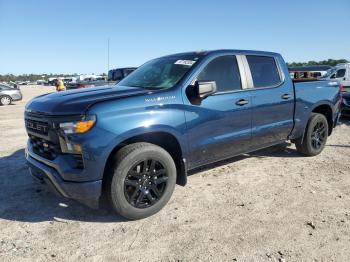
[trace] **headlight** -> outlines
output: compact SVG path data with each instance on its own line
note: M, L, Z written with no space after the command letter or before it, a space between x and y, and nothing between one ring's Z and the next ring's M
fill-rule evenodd
M96 116L94 115L91 115L84 117L82 120L69 122L61 123L59 125L60 129L66 134L77 134L84 133L90 130L94 125L96 121Z

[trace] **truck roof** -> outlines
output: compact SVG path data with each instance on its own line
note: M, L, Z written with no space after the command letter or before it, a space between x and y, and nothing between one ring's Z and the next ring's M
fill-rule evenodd
M280 54L273 52L261 51L253 50L249 50L229 49L219 49L217 50L204 50L188 52L184 52L180 53L172 54L164 56L163 57L179 56L192 55L202 55L204 56L214 54L218 54L222 53L223 54L229 52L231 52L239 54L243 54L262 55L271 55L275 56Z
M115 68L108 70L111 71L119 70L132 69L137 69L137 67L118 67L120 68Z

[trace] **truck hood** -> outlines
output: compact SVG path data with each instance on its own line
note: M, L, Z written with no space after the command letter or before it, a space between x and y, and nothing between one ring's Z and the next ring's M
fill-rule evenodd
M103 86L99 87L93 88L78 89L61 92L52 93L39 96L33 99L26 104L26 112L33 112L50 115L79 115L85 113L88 108L97 103L108 100L124 98L133 96L142 95L150 92L151 91L140 88L119 86Z

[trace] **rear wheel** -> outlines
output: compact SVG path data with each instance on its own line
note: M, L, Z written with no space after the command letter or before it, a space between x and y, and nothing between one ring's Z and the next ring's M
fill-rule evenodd
M0 104L3 105L10 105L12 101L11 97L7 96L2 96L0 99Z
M308 156L313 156L317 155L322 152L326 144L328 136L328 122L325 116L317 113L313 113L307 125L304 136L303 140L299 139L295 141L295 144L298 152Z
M107 192L113 209L123 216L130 219L139 219L153 215L163 208L169 200L173 192L176 181L176 169L175 164L170 154L161 147L148 143L136 143L124 147L117 153L114 167L111 174Z

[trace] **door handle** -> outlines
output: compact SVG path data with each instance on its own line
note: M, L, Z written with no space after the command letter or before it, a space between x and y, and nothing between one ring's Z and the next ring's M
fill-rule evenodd
M291 95L289 94L283 94L281 98L287 100L291 98Z
M245 105L249 103L249 101L244 99L241 99L237 101L236 104L237 105L241 106Z

